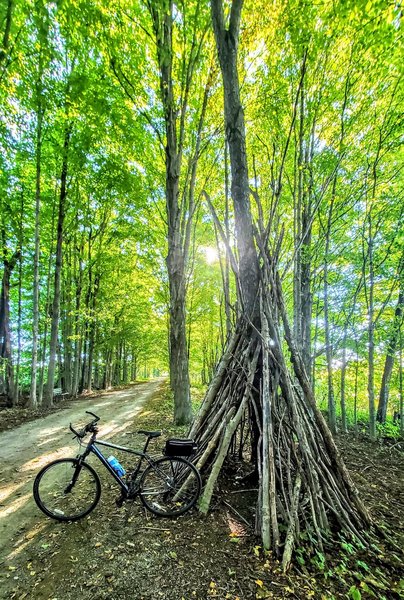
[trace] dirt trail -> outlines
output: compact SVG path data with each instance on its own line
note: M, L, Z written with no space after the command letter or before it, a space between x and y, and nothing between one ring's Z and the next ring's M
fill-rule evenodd
M133 430L133 418L140 412L144 402L155 393L162 383L161 378L151 382L137 385L128 389L111 392L96 398L92 397L74 402L67 408L0 434L0 563L11 558L23 549L21 534L25 531L25 538L39 534L43 524L43 518L32 497L32 485L35 475L43 465L59 457L74 456L77 452L77 443L72 440L72 435L68 428L69 423L79 426L85 424L91 418L84 411L89 410L101 416L100 433L105 440Z

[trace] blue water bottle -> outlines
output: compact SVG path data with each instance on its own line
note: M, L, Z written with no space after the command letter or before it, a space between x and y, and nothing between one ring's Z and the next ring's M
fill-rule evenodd
M110 465L119 477L123 477L125 475L126 471L115 457L111 455L107 460Z

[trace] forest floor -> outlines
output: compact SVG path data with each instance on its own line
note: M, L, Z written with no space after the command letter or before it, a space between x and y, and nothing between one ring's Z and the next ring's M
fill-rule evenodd
M64 409L0 434L0 459L3 465L0 480L0 599L85 600L208 600L212 598L232 600L247 600L259 598L286 598L330 600L340 598L385 600L404 598L404 575L399 551L380 541L372 554L364 550L358 551L345 539L325 557L320 553L297 552L296 566L284 576L271 553L263 553L259 540L253 534L255 490L236 478L243 474L235 464L230 477L223 477L211 511L206 518L194 511L174 520L158 519L145 512L139 501L116 508L117 489L102 477L103 493L100 504L91 515L81 522L62 524L49 520L36 508L31 495L32 478L42 465L57 456L75 455L67 427L69 422L84 423L84 410L92 410L101 416L100 436L133 447L142 447L142 438L131 431L141 428L162 429L164 437L184 435L184 429L174 428L171 423L171 407L164 384L160 380L94 398L81 399L67 405ZM398 547L404 543L404 461L403 444L372 444L363 436L343 435L337 439L352 475L376 521L383 524ZM159 453L163 445L162 438L153 442L152 453ZM125 466L122 455L117 456Z

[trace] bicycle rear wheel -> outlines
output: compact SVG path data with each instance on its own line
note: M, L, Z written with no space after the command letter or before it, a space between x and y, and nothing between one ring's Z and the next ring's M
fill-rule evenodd
M76 521L88 515L95 507L100 499L101 491L101 485L98 475L91 466L76 459L58 459L45 466L38 474L34 482L33 490L34 500L41 511L51 518L61 521Z
M143 473L140 484L140 498L145 507L156 515L166 517L175 517L183 514L194 506L200 494L202 484L200 474L194 465L181 457L163 457L152 464Z

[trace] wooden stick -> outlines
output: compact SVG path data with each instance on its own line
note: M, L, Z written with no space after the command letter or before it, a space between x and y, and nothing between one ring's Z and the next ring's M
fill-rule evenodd
M283 551L282 566L283 572L285 573L289 567L291 561L292 553L295 542L296 524L298 520L298 512L299 498L301 486L301 477L299 471L296 476L294 487L291 510L291 515L287 532L286 537L284 552Z

